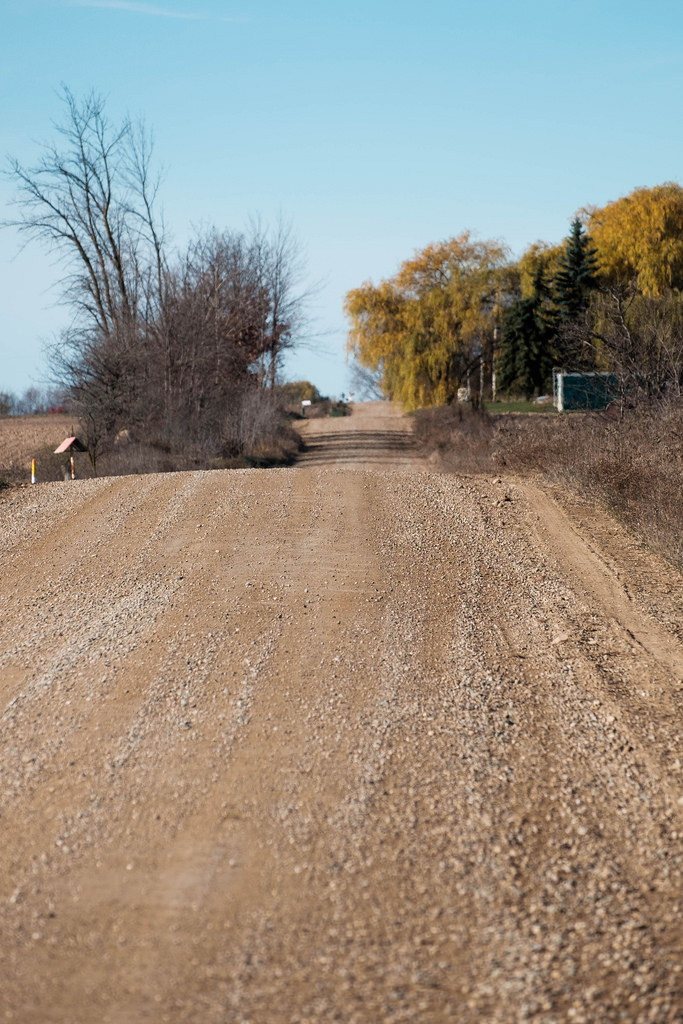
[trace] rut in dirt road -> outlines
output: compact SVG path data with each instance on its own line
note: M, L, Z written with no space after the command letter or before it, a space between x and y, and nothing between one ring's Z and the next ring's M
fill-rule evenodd
M297 469L174 474L57 484L10 492L1 498L0 823L2 829L0 1018L25 1024L160 1021L216 1024L313 1021L670 1022L683 1020L681 885L683 814L681 576L636 547L596 510L582 518L521 481L459 478L430 472L413 447L409 422L384 405L370 405L346 419L308 422L309 452Z

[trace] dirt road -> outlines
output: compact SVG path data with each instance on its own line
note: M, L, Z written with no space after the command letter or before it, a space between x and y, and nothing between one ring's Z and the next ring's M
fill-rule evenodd
M0 905L0 1019L23 1024L349 1022L683 1022L683 770L681 578L594 511L575 506L563 512L547 494L515 482L442 476L419 459L405 421L383 406L369 406L350 418L307 423L310 450L296 469L179 474L44 485L0 496L1 546Z

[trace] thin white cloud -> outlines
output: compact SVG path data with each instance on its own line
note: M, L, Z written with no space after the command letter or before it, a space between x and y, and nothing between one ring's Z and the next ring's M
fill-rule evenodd
M134 0L71 0L66 6L75 7L111 9L141 14L187 20L202 20L207 16L200 13L184 13L172 11L146 3L134 2Z

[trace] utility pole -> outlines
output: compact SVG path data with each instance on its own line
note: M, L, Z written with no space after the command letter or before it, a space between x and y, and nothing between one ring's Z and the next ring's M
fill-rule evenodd
M494 324L491 357L491 383L492 401L496 401L496 383L495 360L496 345L498 332L498 327Z

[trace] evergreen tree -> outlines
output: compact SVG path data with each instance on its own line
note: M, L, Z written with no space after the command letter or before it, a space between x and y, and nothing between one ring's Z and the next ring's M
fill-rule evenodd
M521 391L527 399L544 391L552 373L556 332L555 316L551 307L543 266L539 265L534 278L533 293L530 297L517 299L505 312L503 323L503 337L498 366L498 380L500 390L510 392Z
M587 307L590 291L597 286L597 259L596 252L590 241L580 220L575 217L570 231L554 282L555 298L561 321L575 321Z

